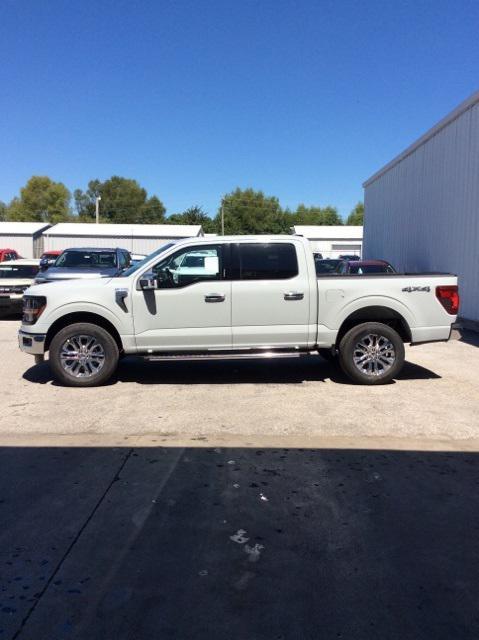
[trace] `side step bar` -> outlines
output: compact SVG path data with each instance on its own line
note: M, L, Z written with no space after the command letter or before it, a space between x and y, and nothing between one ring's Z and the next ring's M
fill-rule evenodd
M151 362L166 361L196 361L219 360L264 359L268 359L301 357L317 355L317 351L300 351L296 350L286 351L276 351L258 351L220 353L184 354L166 354L164 353L155 355L153 354L142 355L143 358Z

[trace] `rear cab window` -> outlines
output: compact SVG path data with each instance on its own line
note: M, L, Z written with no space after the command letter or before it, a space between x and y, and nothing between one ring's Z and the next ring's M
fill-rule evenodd
M295 245L291 243L272 243L239 243L233 246L233 266L232 271L233 279L246 280L281 280L290 279L298 275L299 271L297 255Z

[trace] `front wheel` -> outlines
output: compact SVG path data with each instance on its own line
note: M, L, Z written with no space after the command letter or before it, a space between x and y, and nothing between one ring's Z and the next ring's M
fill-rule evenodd
M339 348L339 360L341 367L347 376L357 383L371 385L384 384L391 381L399 373L403 366L405 354L403 341L396 331L387 325L375 322L367 322L351 328L341 340Z
M109 332L99 326L89 323L75 323L60 330L51 341L50 348L49 362L55 379L63 385L77 387L90 387L102 385L112 376L117 367L119 356L119 351L116 342Z

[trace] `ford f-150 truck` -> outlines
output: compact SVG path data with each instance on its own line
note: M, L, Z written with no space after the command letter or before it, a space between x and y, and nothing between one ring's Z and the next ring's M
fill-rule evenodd
M138 354L153 360L178 359L267 357L291 355L321 355L338 360L345 373L356 383L379 384L388 382L400 372L404 359L404 344L448 340L458 311L459 299L456 276L448 274L425 274L317 275L312 251L308 241L300 236L237 236L214 238L190 238L168 243L116 277L31 286L25 294L22 325L19 334L19 347L40 361L48 350L50 367L56 380L70 386L92 386L104 383L114 374L120 357L125 354Z

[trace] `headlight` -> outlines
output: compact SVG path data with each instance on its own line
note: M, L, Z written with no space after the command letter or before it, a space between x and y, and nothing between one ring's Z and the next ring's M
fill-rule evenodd
M46 306L46 296L27 296L29 295L23 297L23 312L22 323L26 325L31 325L35 324L38 319L43 312Z

